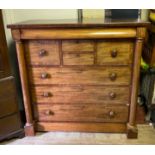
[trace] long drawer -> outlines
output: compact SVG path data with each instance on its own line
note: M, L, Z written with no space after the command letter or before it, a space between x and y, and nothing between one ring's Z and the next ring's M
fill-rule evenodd
M74 86L41 86L31 87L33 104L34 103L48 103L52 104L57 103L70 103L74 104L79 103L79 104L86 103L104 103L121 104L128 104L129 100L129 87L124 87L104 86L86 86L76 85Z
M45 67L31 68L27 69L29 70L29 76L31 84L77 84L81 84L100 85L129 85L131 80L131 68L129 67L112 67L109 66L105 67L78 67L74 68L64 67L55 67L51 68Z
M59 104L49 105L45 105L39 104L41 105L36 105L34 106L35 112L35 118L37 121L44 122L112 122L123 123L127 122L128 118L128 107L126 106L112 106L108 105L90 104L66 104Z

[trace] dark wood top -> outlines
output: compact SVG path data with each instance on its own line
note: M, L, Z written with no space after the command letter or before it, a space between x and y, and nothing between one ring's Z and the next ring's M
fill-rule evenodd
M89 19L81 21L75 20L71 19L73 20L35 20L27 21L19 23L7 25L8 28L14 28L12 29L19 28L72 28L70 27L77 28L96 27L130 27L148 26L150 25L150 22L146 21L136 20L115 20L105 19L107 20L99 19L95 19L91 20Z

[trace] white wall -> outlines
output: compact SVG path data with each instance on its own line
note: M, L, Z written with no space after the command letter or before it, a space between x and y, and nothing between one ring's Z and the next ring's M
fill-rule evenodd
M42 9L4 9L3 11L2 9L4 22L6 35L8 46L12 40L10 29L7 29L5 25L15 23L27 20L47 19L51 19L49 20L56 19L76 19L78 17L77 10L75 9Z

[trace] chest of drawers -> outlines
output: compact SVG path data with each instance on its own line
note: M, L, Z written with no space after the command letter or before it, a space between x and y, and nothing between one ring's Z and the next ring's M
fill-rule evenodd
M27 121L25 128L26 136L34 135L35 131L73 131L98 132L127 133L128 138L137 138L137 130L135 122L137 95L139 75L141 52L147 24L149 23L139 21L139 22L132 21L120 22L86 22L80 23L76 21L60 21L52 22L38 21L33 23L31 22L9 25L8 27L12 29L12 34L15 41L19 65L24 102Z

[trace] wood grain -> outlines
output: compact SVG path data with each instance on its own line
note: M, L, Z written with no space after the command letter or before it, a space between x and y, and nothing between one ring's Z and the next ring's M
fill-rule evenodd
M117 39L119 40L108 40L98 41L97 46L97 64L113 64L117 65L122 64L131 64L132 62L133 53L134 49L134 45L133 41L129 40L121 40ZM115 50L117 53L118 54L114 57L112 57L112 52Z
M81 86L83 85L75 86L77 85L73 86L47 86L31 87L33 102L34 103L47 103L51 104L58 103L67 103L76 104L89 103L96 104L94 103L101 104L99 103L104 104L102 103L109 104L120 104L124 105L129 103L129 87L124 87L104 86ZM114 97L110 97L111 93L115 94L114 95Z
M16 41L17 56L18 58L19 68L21 81L22 89L24 104L26 117L27 123L28 126L32 124L33 124L33 119L32 114L31 103L29 93L28 82L27 75L26 62L25 64L24 52L23 43L20 41Z
M94 54L92 53L84 53L80 54L70 53L64 53L63 56L63 64L66 65L93 65L94 63Z
M34 130L32 121L36 120L35 125L37 131L57 131L55 130L67 131L120 132L127 132L128 138L132 137L136 137L137 133L135 122L136 105L137 97L139 74L140 58L142 47L142 42L139 40L143 40L145 36L145 26L150 25L146 22L135 21L130 22L107 21L99 23L96 19L96 24L82 21L81 23L75 21L72 23L62 23L62 21L43 24L36 23L9 25L8 27L12 28L12 33L16 29L18 33L13 33L15 41L21 39L24 44L29 43L28 45L24 46L26 52L23 51L23 44L17 43L17 50L24 97L26 114L27 116L26 135L34 135ZM46 57L38 57L35 51L41 50L42 46L46 50L52 51L54 46L55 51ZM35 118L32 117L31 105L33 102ZM26 64L24 58L27 53L33 57L26 57ZM36 45L30 46L34 39L37 43ZM28 81L31 86L31 92L28 88ZM109 92L113 99L108 98ZM25 74L26 70L28 73L28 78ZM29 92L31 95L31 103L30 101L30 97Z
M21 39L91 39L114 38L135 38L136 36L136 30L133 28L119 28L97 29L90 29L84 28L86 29L21 29Z
M55 68L39 67L37 68L29 68L29 76L31 84L38 84L36 85L43 84L76 84L103 85L128 85L130 84L131 72L130 67L77 67L71 68L67 67ZM112 80L108 77L113 73L117 74L116 80ZM43 74L45 73L48 75L47 78L43 79L41 77L42 73Z
M122 123L80 123L66 122L68 123L64 122L37 122L35 126L36 126L37 131L68 131L72 132L74 131L78 132L76 131L85 132L103 132L112 133L110 132L115 133L125 133L126 131L126 125Z
M8 135L6 134L11 133L13 132L21 129L21 123L19 118L19 114L17 113L14 114L10 116L6 117L5 117L1 119L0 120L0 139L3 138L4 140L4 135Z
M16 89L15 87L14 78L12 77L8 77L6 78L0 79L0 118L6 116L11 115L9 114L13 114L17 112L18 112L17 98L15 90Z
M136 110L137 102L138 90L139 85L140 69L140 63L141 57L142 47L142 43L143 43L141 39L137 39L135 49L134 63L133 72L132 82L131 93L131 103L130 110L129 123L131 126L135 126L136 120ZM137 89L135 89L136 87Z
M59 53L59 48L58 41L44 40L34 40L32 41L27 41L24 43L26 58L28 62L26 63L33 65L58 65L60 64ZM40 53L42 52L42 49L44 53Z
M111 122L124 123L128 121L128 107L126 106L116 106L93 104L79 104L59 104L49 105L43 104L45 105L36 105L34 106L35 110L35 118L40 122L48 121L50 122L54 121L65 122L95 122ZM110 114L113 113L112 115Z

